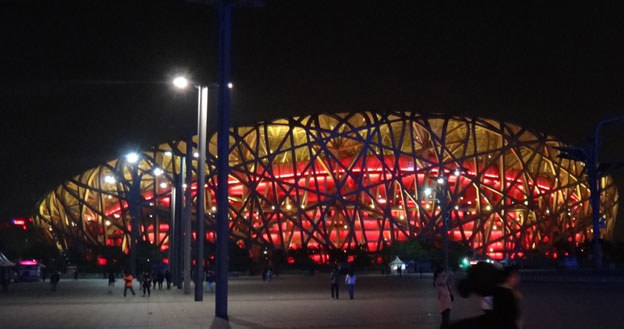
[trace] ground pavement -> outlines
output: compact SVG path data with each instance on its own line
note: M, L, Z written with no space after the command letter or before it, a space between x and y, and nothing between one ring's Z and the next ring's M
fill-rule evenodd
M229 324L214 320L214 294L207 293L203 302L193 302L193 295L185 295L179 289L153 291L151 297L142 297L135 282L136 296L123 297L123 282L118 280L113 294L107 294L107 280L100 279L61 280L56 292L50 291L49 283L29 283L11 284L9 293L0 293L0 329L23 328L35 329L52 328L256 328L260 329L277 328L407 328L414 329L438 327L440 318L437 310L436 295L430 278L406 277L386 277L371 275L360 275L356 287L356 298L349 301L346 289L342 286L340 300L331 300L329 294L329 274L321 273L311 277L297 276L279 276L270 283L263 283L260 278L239 277L230 279ZM624 321L624 282L559 282L555 279L525 282L521 286L523 296L522 306L525 317L525 328L571 329L578 328L621 328ZM457 297L451 317L455 319L479 314L478 299Z

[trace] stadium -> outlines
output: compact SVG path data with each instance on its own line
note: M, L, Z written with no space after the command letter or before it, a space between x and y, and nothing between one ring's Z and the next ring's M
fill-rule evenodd
M449 218L449 239L469 246L476 253L496 259L522 258L529 250L556 257L555 244L563 242L578 246L592 239L590 196L583 164L558 157L557 147L565 145L551 136L509 123L491 119L398 111L384 113L366 112L296 116L231 129L230 145L229 208L231 239L242 248L261 246L284 250L312 249L324 251L360 248L371 254L378 253L391 242L423 237L438 239L444 233L443 218ZM75 247L116 247L125 253L129 252L132 206L138 206L140 238L167 252L169 245L176 197L181 200L179 191L190 192L193 204L191 217L196 222L196 135L192 141L176 140L139 152L136 158L120 157L72 177L45 196L39 204L34 220L63 251ZM216 137L214 133L209 139L206 167L206 240L214 241L214 223L216 179ZM618 203L618 192L610 176L600 180L601 192L602 238L611 239ZM183 184L184 162L191 163L189 184ZM313 259L321 263L326 262L325 254L321 253Z

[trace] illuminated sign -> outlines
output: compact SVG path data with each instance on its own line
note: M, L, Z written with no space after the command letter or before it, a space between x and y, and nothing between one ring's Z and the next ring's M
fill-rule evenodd
M12 219L12 223L15 225L20 226L22 226L26 224L26 221L23 219Z
M38 261L34 259L24 259L26 260L21 260L19 263L19 265L30 266L34 265L38 265Z

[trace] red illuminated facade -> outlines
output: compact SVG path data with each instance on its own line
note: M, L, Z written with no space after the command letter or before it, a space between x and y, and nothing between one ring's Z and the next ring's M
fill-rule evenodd
M423 236L438 240L443 232L441 219L445 208L450 219L450 238L494 259L523 257L529 249L552 254L554 244L562 241L574 245L591 239L591 209L583 164L557 157L557 147L564 144L549 136L496 120L421 114L400 111L381 114L366 112L296 117L231 129L229 186L231 237L243 248L258 244L286 250L304 248L321 250L359 248L375 253L392 241L402 241ZM60 248L68 248L78 240L82 244L116 246L127 252L129 245L130 220L128 194L133 184L139 184L141 191L141 238L158 245L164 253L169 249L173 178L180 172L182 158L187 152L187 142L174 141L142 153L139 163L132 165L120 158L76 176L49 194L40 204L36 223L47 228ZM608 240L612 235L619 195L609 176L601 180L601 213L605 218L600 236ZM214 240L215 182L216 136L212 136L208 151L206 196L208 240ZM140 179L133 181L132 166L136 166ZM190 188L194 204L197 186L192 182ZM162 175L155 174L155 167L163 170ZM193 159L193 176L198 165Z

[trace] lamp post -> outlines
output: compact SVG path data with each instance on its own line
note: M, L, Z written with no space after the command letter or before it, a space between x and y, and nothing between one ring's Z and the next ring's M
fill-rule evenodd
M136 270L137 252L137 247L139 236L139 219L141 212L141 195L140 182L141 178L138 173L138 168L139 154L132 152L125 156L127 162L131 167L131 175L132 182L128 187L129 191L127 197L131 215L131 245L130 256L131 266L130 270L132 275L137 276Z
M218 77L219 91L217 112L218 128L217 153L218 157L217 166L217 175L218 181L216 195L217 201L216 232L217 236L216 243L216 272L215 295L215 316L227 320L228 316L228 287L227 276L229 259L228 261L229 222L228 215L229 211L228 188L229 162L229 138L230 116L230 88L225 88L230 81L231 18L232 2L223 0L219 1L218 12L219 21L218 36L219 49L218 60Z
M606 119L599 122L595 127L593 141L587 148L571 146L557 147L560 152L559 157L576 161L580 161L585 164L590 192L590 201L592 209L593 248L594 265L596 270L602 270L602 246L600 242L600 232L601 226L600 217L600 179L607 174L608 171L622 166L622 163L602 164L599 161L600 129L606 124L624 120L624 116Z
M203 271L205 228L205 176L207 120L208 98L208 86L199 85L195 87L199 90L198 97L198 124L197 128L198 132L198 168L197 191L197 220L198 224L197 235L197 257L195 271L195 301L203 301ZM183 77L178 77L173 80L173 84L178 88L183 89L189 85L189 81Z
M440 210L441 218L443 226L442 243L443 261L444 270L448 272L449 266L449 250L448 233L449 227L448 204L448 198L447 194L448 182L445 176L440 176L436 178L436 183L435 189L436 193L436 197L431 197L432 192L433 192L431 188L427 187L424 192L426 197L430 199L438 202L440 206Z

